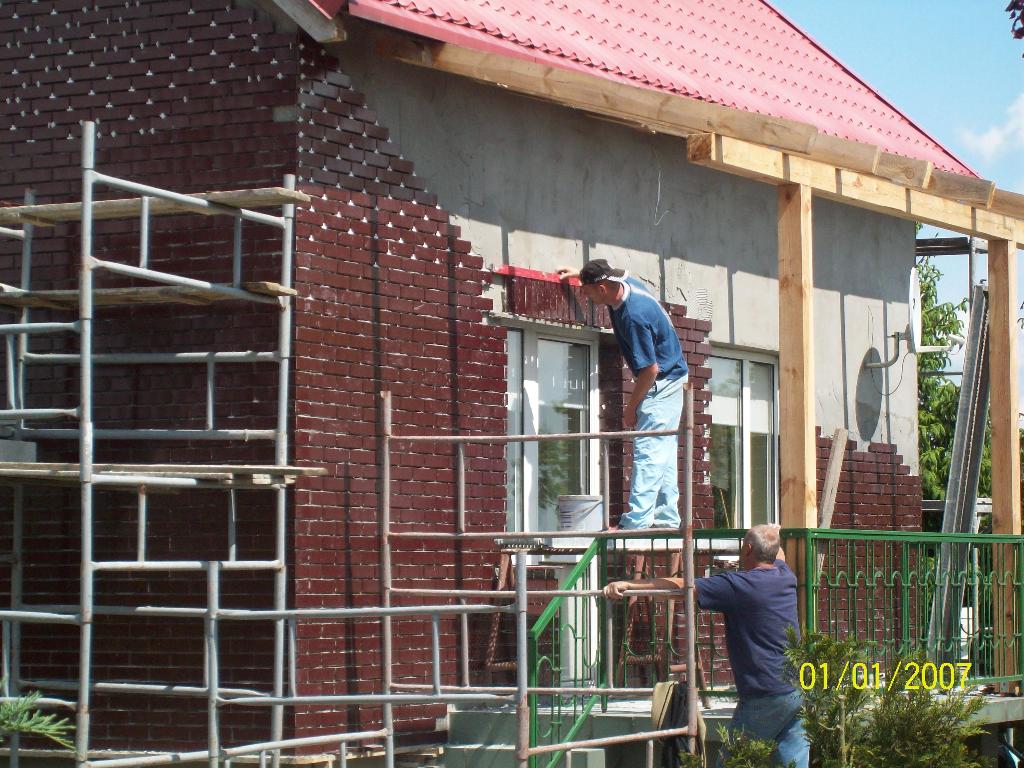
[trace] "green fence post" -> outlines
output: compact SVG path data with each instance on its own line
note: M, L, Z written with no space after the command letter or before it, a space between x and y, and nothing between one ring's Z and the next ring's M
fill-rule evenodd
M817 570L817 561L814 550L814 529L803 529L804 547L805 600L805 625L803 629L805 636L816 631L817 625L817 616L816 601L818 577Z
M911 639L910 626L911 622L910 609L910 555L909 550L910 542L903 541L901 545L901 568L900 572L901 582L901 645L899 655L903 656L910 653L911 645Z
M1016 548L1017 566L1017 578L1014 586L1017 597L1017 617L1015 634L1018 654L1018 667L1017 671L1018 685L1018 695L1024 693L1024 542L1019 541Z

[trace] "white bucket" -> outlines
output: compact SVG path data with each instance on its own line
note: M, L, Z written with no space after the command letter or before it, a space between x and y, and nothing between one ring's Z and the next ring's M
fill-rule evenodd
M603 508L602 497L590 495L560 495L558 499L557 507L559 522L559 531L600 531L603 523ZM587 547L590 543L590 538L561 538L552 543L557 547Z

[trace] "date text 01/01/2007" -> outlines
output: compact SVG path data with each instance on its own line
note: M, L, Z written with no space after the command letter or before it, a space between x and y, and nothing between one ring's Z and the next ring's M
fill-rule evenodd
M823 689L838 688L849 686L857 690L878 689L896 682L905 690L939 690L946 691L965 686L972 664L968 662L946 663L937 664L932 662L900 661L888 681L883 678L881 664L860 662L845 664L838 676L835 675L835 668L824 662L818 664L804 663L799 670L799 684L802 689L810 690L819 686Z

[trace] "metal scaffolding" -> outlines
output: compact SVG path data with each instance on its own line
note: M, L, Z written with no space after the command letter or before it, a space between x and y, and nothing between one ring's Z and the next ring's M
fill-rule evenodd
M17 438L76 441L80 460L75 464L0 463L0 483L13 487L12 537L10 610L2 610L5 683L2 699L16 698L28 687L46 692L38 705L74 711L76 720L75 764L92 768L124 768L206 760L211 767L246 754L279 762L282 751L314 746L337 747L341 766L347 764L349 744L383 740L387 767L395 764L395 707L415 704L502 703L514 706L518 720L517 758L520 768L534 765L539 754L569 754L574 749L681 735L693 738L696 728L692 514L693 398L688 390L686 413L683 573L686 580L686 669L690 719L685 727L614 738L540 745L530 743L530 696L594 693L607 697L638 696L635 689L614 688L611 674L587 687L531 687L527 670L529 597L572 597L596 602L604 617L604 671L611 670L611 618L599 589L529 590L526 575L528 551L535 540L580 536L575 532L483 532L466 530L466 444L502 444L535 440L591 440L600 443L605 530L595 538L645 538L649 533L609 532L609 441L634 439L634 432L525 436L397 436L392 434L390 393L381 395L384 417L381 516L381 606L289 610L287 603L287 489L298 477L325 473L320 469L288 465L288 399L292 333L292 261L295 203L308 201L287 175L281 188L187 195L106 175L95 168L95 126L87 121L82 137L82 202L37 206L30 193L21 208L0 209L0 225L0 235L22 240L21 285L0 287L0 304L18 311L17 321L0 326L5 342L7 403L0 416ZM235 351L95 353L94 316L97 307L180 301L192 302L241 301L270 306L278 311L277 344L273 351ZM93 680L94 619L104 616L165 617L203 622L204 680L195 685ZM107 429L94 426L94 368L103 365L155 365L206 367L206 421L204 429ZM26 485L40 482L69 484L80 487L81 521L80 596L78 605L38 605L25 601L22 561ZM207 701L207 748L116 757L91 748L90 704L93 693L191 697ZM350 622L368 619L381 621L382 677L380 692L348 695L299 694L296 683L296 625L301 622ZM392 541L411 535L423 540L517 542L515 591L402 589L393 584ZM455 444L457 457L456 531L450 533L394 531L391 516L391 451L395 440ZM221 488L227 497L227 551L223 560L152 559L147 552L147 493L149 488ZM150 265L150 222L152 216L186 212L233 217L232 283L214 283L157 270ZM273 463L264 465L115 465L95 462L95 442L104 441L260 441L273 446ZM276 425L273 429L229 429L216 426L216 366L261 363L277 369ZM105 605L95 599L94 578L102 572L145 573L202 573L206 580L206 607ZM221 684L220 627L226 622L270 622L273 626L273 658L269 690L234 688ZM514 614L517 656L515 688L472 685L469 661L469 615ZM81 221L80 283L76 291L32 290L33 226ZM76 680L33 680L22 677L21 628L27 622L79 627L79 666ZM96 490L111 487L136 492L138 516L134 560L97 560L93 551ZM274 493L274 551L272 559L240 559L236 530L236 488L261 489ZM379 707L381 729L285 739L285 707ZM421 616L431 620L431 682L422 686L394 682L393 617ZM280 283L243 282L241 238L243 221L281 231ZM74 408L28 408L29 366L50 364L75 365L81 370L78 403ZM137 217L140 223L138 265L96 258L93 254L94 220ZM267 610L222 608L220 574L234 571L273 573L272 608ZM229 747L222 743L220 713L226 707L271 708L269 740ZM458 617L461 641L458 686L442 685L441 617ZM32 335L70 333L79 336L78 353L37 352L30 349ZM152 286L127 289L95 287L96 273L134 278ZM77 321L33 322L34 307L77 312ZM394 605L398 596L441 597L434 605ZM124 200L95 200L98 186L132 194ZM45 421L77 421L77 426L39 427ZM11 739L11 764L17 768L20 744ZM259 206L281 206L280 216L254 211Z

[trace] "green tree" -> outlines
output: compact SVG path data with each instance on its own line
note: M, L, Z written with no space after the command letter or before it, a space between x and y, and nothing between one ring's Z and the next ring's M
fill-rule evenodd
M941 376L930 375L947 368L949 361L949 354L938 352L918 355L919 384L918 389L919 457L923 496L927 499L944 499L950 466L960 388L959 383ZM957 313L965 311L967 306L966 299L957 304L946 302L938 303L937 287L941 272L927 256L917 264L921 288L922 324L922 344L928 346L944 345L949 334L964 335L963 323ZM978 495L991 496L991 466L989 429L986 425L986 436L979 479Z

